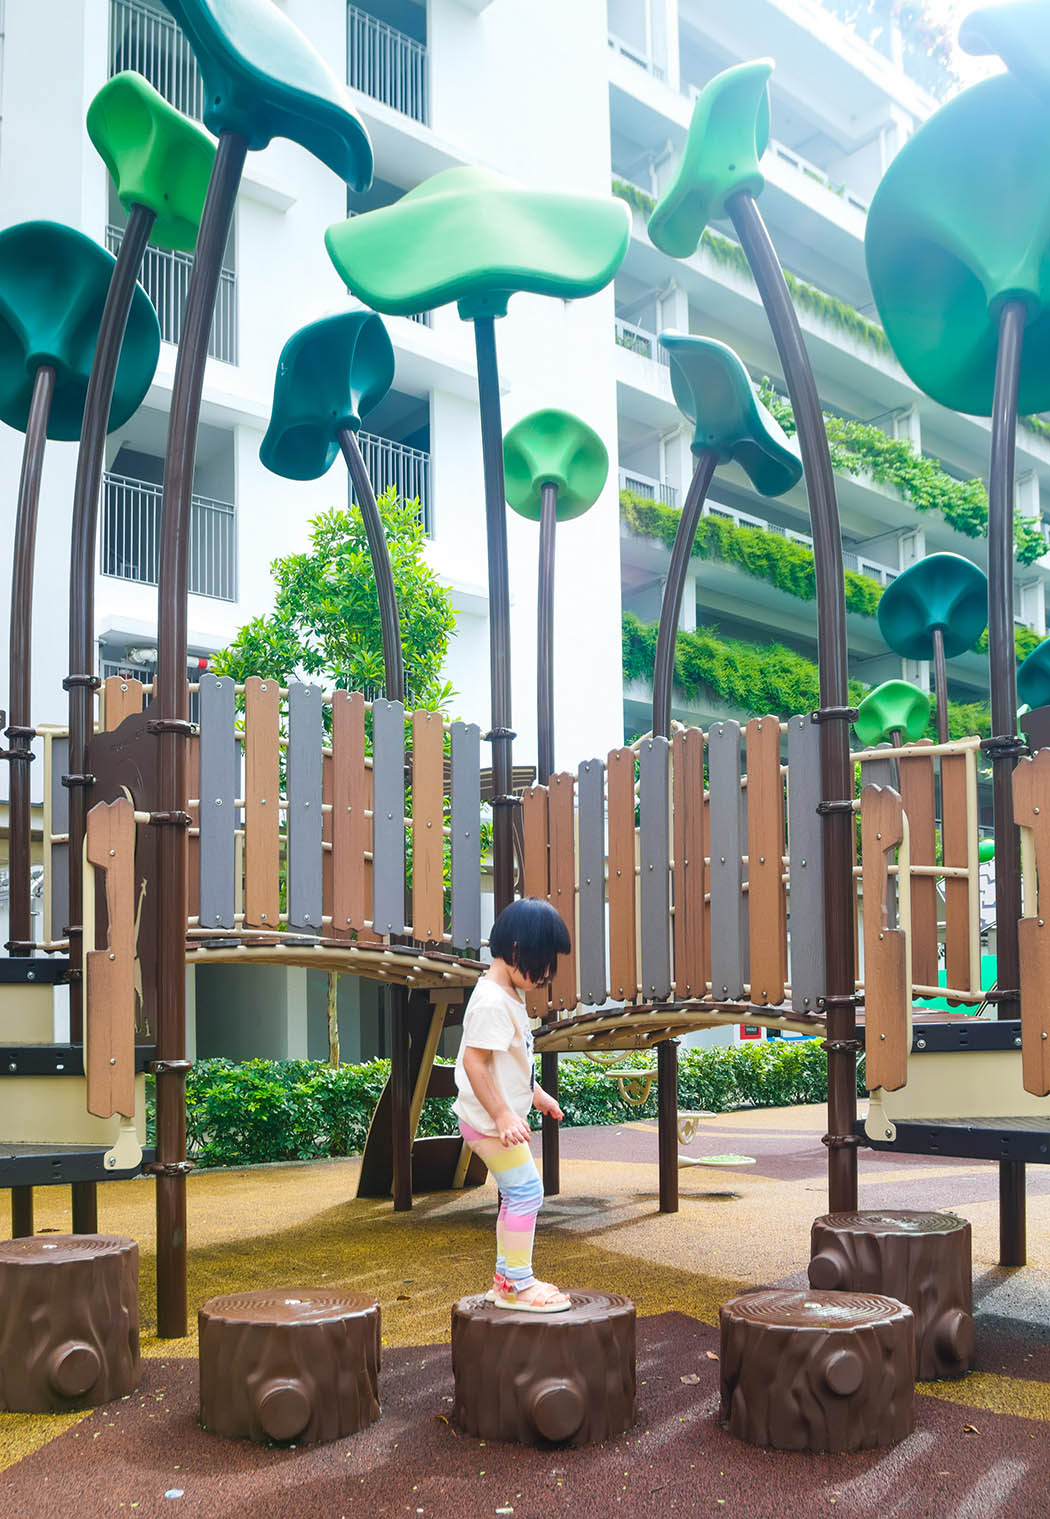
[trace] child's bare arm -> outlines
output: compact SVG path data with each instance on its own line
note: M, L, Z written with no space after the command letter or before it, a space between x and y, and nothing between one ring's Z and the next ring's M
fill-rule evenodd
M537 1081L533 1088L533 1105L541 1114L548 1115L557 1121L561 1121L564 1115L556 1099L546 1092Z
M503 1145L508 1148L519 1143L528 1142L530 1131L526 1120L513 1113L508 1106L493 1069L493 1051L469 1045L463 1052L463 1066L473 1092L490 1117Z

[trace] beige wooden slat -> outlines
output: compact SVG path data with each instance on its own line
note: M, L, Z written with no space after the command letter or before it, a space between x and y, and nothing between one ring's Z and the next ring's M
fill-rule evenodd
M891 926L888 919L889 855L903 841L903 809L900 796L891 789L867 784L861 792L862 891L865 906L864 929L865 1080L869 1090L897 1091L906 1084L909 1041L910 992L905 931Z
M607 767L608 825L609 833L609 878L608 883L610 958L610 994L612 998L633 1001L637 998L639 981L638 968L635 871L636 847L634 776L635 755L629 747L609 752Z
M135 1113L135 876L134 872L135 838L134 807L123 797L114 803L100 803L89 811L86 822L86 856L91 865L104 874L107 921L107 947L85 946L86 1034L85 1068L88 1112L105 1119L117 1113L129 1118ZM90 872L85 882L86 894L94 891L95 882Z
M348 938L350 931L345 922L341 925L337 921L334 910L334 864L332 844L335 824L334 815L334 762L332 754L324 754L322 764L322 801L324 809L322 816L322 915L330 920L325 927L326 936L334 938Z
M673 798L674 985L677 998L702 997L706 989L706 974L704 908L705 844L704 813L703 735L701 729L691 728L674 734L672 744Z
M899 763L900 787L903 805L909 821L911 865L933 866L936 862L935 767L932 757L902 757ZM916 985L934 986L938 984L939 962L936 881L934 877L913 875L911 883L912 973Z
M575 779L570 773L558 773L550 777L548 802L550 847L550 901L559 913L569 933L571 944L570 953L560 957L551 988L551 1001L557 1010L573 1010L578 1002L576 964L576 861L574 804L575 792Z
M534 784L523 793L522 819L524 848L524 896L549 900L550 889L549 840L549 803L548 788ZM545 986L534 991L527 991L525 998L529 1018L544 1017L550 1010L549 988Z
M1050 899L1050 749L1040 749L1033 757L1019 760L1012 777L1014 819L1022 830L1022 861L1024 869L1024 915L1019 924L1020 987L1023 1085L1026 1091L1042 1098L1050 1093L1050 928L1046 906Z
M250 676L245 683L245 922L247 926L278 929L280 914L280 867L279 718L280 690L277 680Z
M774 715L749 720L746 733L748 846L748 905L751 1002L758 1005L783 1002L787 974L786 892L783 877L783 857L785 845L784 788L780 762L780 724Z
M945 970L947 986L962 989L979 988L979 968L970 964L970 881L964 877L945 878L944 887L945 909ZM942 863L948 867L966 867L969 863L966 755L943 755L941 759Z
M144 694L142 682L134 679L111 675L103 682L103 698L104 730L108 732L115 730L128 714L140 712L143 708Z
M191 833L188 840L187 889L187 912L189 917L200 918L200 837L199 832L201 809L198 805L191 817L198 832ZM188 797L200 799L200 735L195 733L188 737L186 753L186 793Z
M439 714L417 709L412 716L412 922L414 939L420 942L441 942L444 922L443 841L444 754L442 721Z

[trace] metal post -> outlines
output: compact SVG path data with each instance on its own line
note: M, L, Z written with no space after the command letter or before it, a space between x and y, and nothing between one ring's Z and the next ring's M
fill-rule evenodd
M666 1039L657 1046L658 1086L659 1211L663 1213L677 1213L679 1206L677 1130L678 1116L678 1048L676 1039Z
M391 1029L391 1118L392 1134L393 1206L395 1212L412 1210L411 1124L411 1096L409 1032L407 1010L408 992L401 987L391 985L388 989Z
M942 628L935 627L932 635L935 697L936 705L936 722L938 743L948 743L949 737L947 695L947 673Z
M537 781L546 786L554 767L553 635L554 607L554 581L558 488L554 482L545 482L541 488L541 512L539 546L537 656ZM545 1113L541 1121L541 1138L543 1185L547 1196L560 1193L560 1139L558 1122ZM551 1097L557 1098L559 1066L557 1053L546 1052L541 1055L541 1084Z
M11 1228L12 1238L22 1238L31 1237L34 1233L34 1209L33 1188L29 1186L12 1186L11 1190Z
M396 592L388 547L373 488L355 433L350 428L340 428L338 435L339 444L348 468L367 536L379 603L383 647L385 690L387 700L404 702L405 698L405 682L400 624Z
M701 513L717 463L717 455L708 449L698 452L691 482L678 524L662 601L653 677L653 736L670 737L672 692L676 639L687 570Z
M72 1233L77 1234L94 1234L98 1232L97 1184L88 1180L87 1182L75 1182L71 1184L72 1204Z

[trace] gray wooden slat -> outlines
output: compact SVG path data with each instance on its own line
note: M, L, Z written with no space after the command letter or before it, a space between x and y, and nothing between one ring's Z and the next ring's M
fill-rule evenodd
M478 725L456 722L451 727L451 853L452 941L457 950L480 949L481 933L480 802L480 730Z
M199 857L200 879L199 918L202 927L235 928L236 788L239 769L237 743L234 732L235 714L235 680L206 673L200 678L200 803L199 808L200 850Z
M321 691L319 686L291 682L288 695L287 802L288 923L290 928L304 933L320 935L322 931L323 855L322 846L322 762L323 730Z
M670 916L669 757L670 747L667 738L643 739L640 750L641 925L641 948L642 994L644 998L668 998L671 986L670 951Z
M373 924L375 932L382 935L402 933L404 929L405 863L404 704L380 699L373 703L373 864Z
M579 765L577 799L579 872L578 901L579 918L578 955L581 1001L589 1005L602 1004L607 998L605 910L604 766L600 760L594 759Z
M708 759L710 802L710 827L711 969L712 997L716 1000L741 1000L746 979L744 927L742 810L740 803L740 725L734 721L713 723L708 735Z
M69 845L65 842L52 845L51 860L51 933L54 941L64 937L63 930L70 921L69 882ZM56 834L69 834L69 789L62 784L62 778L69 770L69 742L67 737L54 737L51 741L51 809L52 831ZM81 907L77 903L74 913L75 921L81 922Z
M808 715L792 716L788 722L788 842L789 864L789 928L791 1003L794 1011L812 1013L819 1011L819 999L824 995L826 975L824 880L822 841L822 820L816 809L821 799L820 754L820 728Z
M861 767L863 783L893 789L900 792L899 764L889 757L893 752L893 746L887 742L877 747L887 751L887 758L865 761ZM887 907L891 926L896 920L896 878L891 876L887 881Z

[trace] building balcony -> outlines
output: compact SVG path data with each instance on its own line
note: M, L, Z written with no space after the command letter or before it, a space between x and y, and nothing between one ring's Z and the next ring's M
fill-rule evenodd
M628 491L637 496L647 500L658 501L672 508L677 508L678 494L676 487L665 482L659 481L631 470L621 468L618 473L620 489Z
M157 313L163 341L178 345L193 264L192 255L155 248L147 246L140 279ZM232 269L224 268L220 272L218 291L208 350L210 356L226 363L237 364L237 304L236 275ZM124 236L124 228L109 224L106 230L106 246L113 255L118 252Z
M429 112L426 45L355 5L347 4L347 79L351 86L422 124L429 125Z
M184 114L196 120L203 119L204 85L194 54L184 35L172 17L146 0L110 0L109 71L111 76L123 70L132 70L144 76L169 103Z
M376 497L393 486L403 501L419 501L421 522L428 537L433 535L431 479L431 457L430 452L363 431L358 434L358 442ZM352 486L349 492L353 501Z
M618 345L642 356L669 367L670 360L667 350L659 343L657 335L622 319L617 318L615 322L615 340Z
M103 477L101 574L154 587L158 581L162 496L162 488L157 484L107 472ZM193 594L229 601L236 601L236 517L234 505L193 494L191 508L188 575L188 589Z

